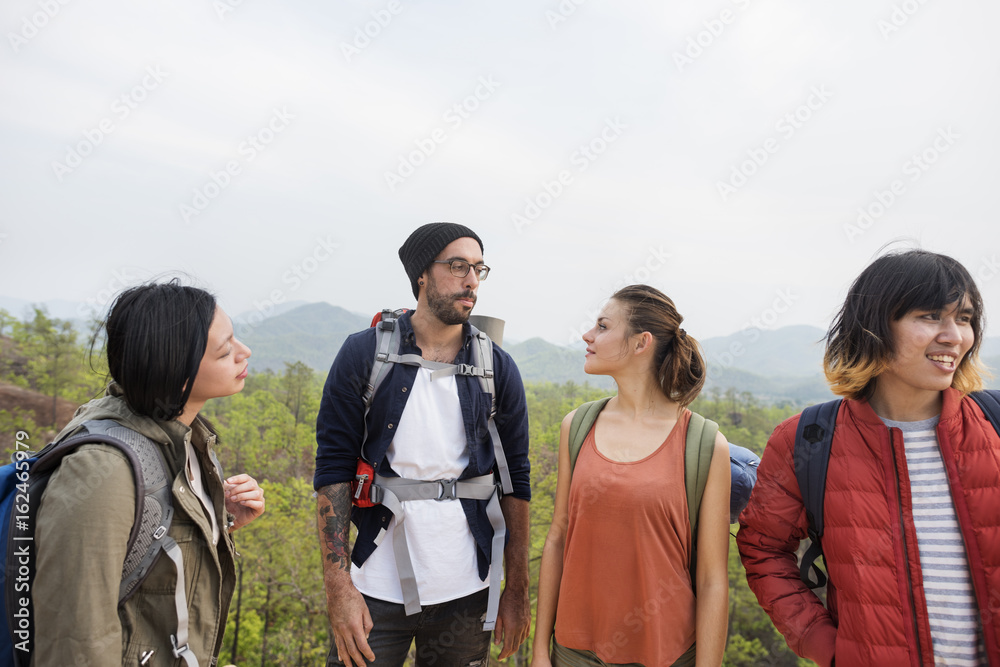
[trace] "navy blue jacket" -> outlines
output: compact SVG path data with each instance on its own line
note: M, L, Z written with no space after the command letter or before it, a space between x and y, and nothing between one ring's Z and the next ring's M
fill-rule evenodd
M317 490L328 485L353 481L362 447L364 411L362 392L369 379L375 353L376 331L374 327L349 336L334 361L326 382L317 419L317 450L314 486ZM493 357L497 407L495 419L509 467L514 497L530 500L528 447L529 439L525 392L517 367L507 353L493 344ZM382 476L399 476L390 467L385 456L416 377L417 367L403 364L391 364L388 374L376 393L367 419L368 441L364 446L364 456ZM456 376L458 392L466 435L469 463L461 478L470 478L494 472L494 454L488 431L488 423L491 401L476 377ZM382 527L387 527L393 515L384 507L379 505L371 508L352 507L352 522L359 528L352 554L352 561L360 567L376 547L374 540ZM488 575L492 529L485 511L486 501L461 499L478 551L479 575L483 579ZM400 331L400 354L419 353L408 312L397 321ZM473 364L475 340L467 323L464 327L464 343L454 362Z

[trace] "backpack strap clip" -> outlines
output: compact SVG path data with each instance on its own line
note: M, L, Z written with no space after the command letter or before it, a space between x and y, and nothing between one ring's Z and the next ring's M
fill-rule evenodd
M458 498L456 494L456 486L457 478L450 478L452 479L438 480L437 481L441 488L440 492L437 498L434 499L437 501L454 500Z

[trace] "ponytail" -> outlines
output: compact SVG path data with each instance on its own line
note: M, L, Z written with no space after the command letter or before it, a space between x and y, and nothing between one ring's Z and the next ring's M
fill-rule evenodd
M673 301L657 289L647 285L631 285L617 291L611 298L626 306L629 335L648 331L655 340L654 366L658 383L666 396L683 407L689 405L697 397L704 385L706 377L706 365L697 341L680 328L683 318L677 311Z

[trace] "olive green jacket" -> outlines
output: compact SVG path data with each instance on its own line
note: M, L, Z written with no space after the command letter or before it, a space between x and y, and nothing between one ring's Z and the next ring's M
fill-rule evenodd
M176 578L173 562L162 553L141 585L119 610L118 595L127 543L135 514L135 484L129 463L121 453L108 445L84 445L61 462L42 496L36 523L37 569L32 592L35 615L35 649L33 666L78 665L97 667L140 664L140 656L152 650L148 667L178 666L184 662L173 656L170 637L177 629L174 595ZM112 419L162 445L164 456L173 476L172 499L174 514L169 533L182 550L189 619L189 644L202 667L216 665L235 582L235 547L227 529L232 517L225 510L223 483L209 454L217 438L205 423L196 419L191 429L178 421L162 422L134 414L113 385L106 396L82 406L58 439L71 435L85 420ZM185 473L185 439L192 440L218 520L220 535L217 546L212 544L212 524Z

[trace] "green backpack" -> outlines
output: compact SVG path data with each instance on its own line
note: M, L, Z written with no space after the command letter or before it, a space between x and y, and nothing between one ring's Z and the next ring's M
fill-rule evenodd
M685 484L692 535L691 562L690 566L692 586L694 586L697 557L697 529L700 504L707 481L719 425L692 411L687 431L685 449ZM570 426L569 437L570 468L572 472L584 441L601 411L611 398L608 397L591 402L586 403L578 407Z

